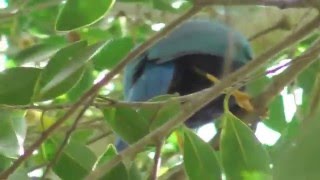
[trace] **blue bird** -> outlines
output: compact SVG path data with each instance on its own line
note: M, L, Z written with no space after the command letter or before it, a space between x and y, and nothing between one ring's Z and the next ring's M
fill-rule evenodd
M202 72L208 73L218 78L222 77L225 61L228 57L231 61L231 71L235 70L243 65L247 62L252 59L252 52L249 43L245 37L224 24L207 20L192 20L184 23L137 58L127 65L124 71L124 97L126 101L146 101L156 96L167 94L178 93L181 95L185 95L196 92L209 87L213 84L208 78L196 71L196 69ZM224 97L220 96L207 105L192 116L184 123L191 128L196 128L210 122L214 119L220 116L223 112L222 102ZM240 108L237 102L230 100L230 110ZM122 149L127 145L122 141L118 141L117 146L118 150Z

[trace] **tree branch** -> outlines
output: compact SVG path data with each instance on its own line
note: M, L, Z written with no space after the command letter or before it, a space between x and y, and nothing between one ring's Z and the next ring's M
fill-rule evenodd
M256 5L271 6L275 6L281 9L290 8L294 8L309 7L313 5L307 0L236 0L232 1L220 0L197 0L197 3L200 5L222 5L226 6L235 5Z

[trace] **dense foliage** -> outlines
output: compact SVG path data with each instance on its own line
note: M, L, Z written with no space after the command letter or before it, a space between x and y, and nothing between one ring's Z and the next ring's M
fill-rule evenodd
M0 179L28 179L32 177L43 177L51 179L78 179L103 177L102 179L184 179L253 179L320 179L319 158L320 144L317 139L320 134L320 63L319 59L320 49L319 33L320 19L318 13L320 6L316 1L289 1L270 4L252 0L240 7L241 1L231 0L223 6L220 1L204 0L34 0L0 0ZM225 114L209 126L194 131L182 126L168 126L172 122L184 116L198 97L189 98L190 104L180 104L178 95L161 96L144 103L130 103L122 101L123 97L122 70L125 63L146 47L165 35L172 22L177 24L189 18L217 19L224 21L242 33L249 39L255 54L253 62L261 62L240 73L238 79L222 80L222 84L229 83L228 88L241 81L246 84L256 110L252 113L243 113L234 115L225 107ZM114 132L133 144L119 156L114 146ZM261 122L252 121L252 116L262 116ZM194 17L189 17L190 8L192 12L199 11ZM179 21L173 21L182 16Z

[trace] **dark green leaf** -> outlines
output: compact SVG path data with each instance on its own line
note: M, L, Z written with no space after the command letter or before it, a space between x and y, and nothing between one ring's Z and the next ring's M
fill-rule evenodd
M223 123L223 127L221 137L220 147L221 151L222 162L225 172L227 179L240 179L257 174L265 174L267 175L270 171L270 162L269 157L266 151L262 145L257 139L251 129L236 117L232 114L230 112L226 112L224 116Z
M219 162L215 153L213 149L210 145L206 143L190 130L189 129L185 129L184 136L184 166L189 178L192 180L205 179L213 179L211 180L217 179L221 179L221 170Z
M138 140L147 134L148 134L149 130L147 121L138 113L134 110L128 107L120 107L116 108L111 108L105 109L103 110L105 117L106 120L113 130L126 141L129 143L132 143Z
M28 104L31 102L35 86L39 75L41 71L40 69L36 68L32 68L16 67L18 68L14 68L8 69L2 72L0 72L0 104L17 105L23 105Z
M106 180L127 180L129 179L127 170L122 161L109 171L105 173L101 179ZM117 155L117 153L115 148L113 145L109 145L106 150L99 158L96 166L99 167L99 165L106 163L111 159Z
M115 1L116 0L68 0L62 10L58 17L56 25L56 30L61 31L68 31L91 24L100 20L113 5Z
M59 159L53 168L54 172L62 179L75 180L82 179L87 176L92 169L96 160L96 158L94 154L89 148L82 144L77 142L71 141L70 141L63 151ZM56 146L58 145L60 144L56 144Z
M3 156L0 152L0 172L1 172L9 167L11 163L12 159L8 158L9 157Z

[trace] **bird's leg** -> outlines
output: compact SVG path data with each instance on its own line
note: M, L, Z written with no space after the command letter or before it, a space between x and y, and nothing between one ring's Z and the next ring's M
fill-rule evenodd
M233 95L235 99L237 104L242 108L249 112L251 112L255 109L254 108L250 101L251 100L251 96L248 94L239 90L234 90L232 93L232 97ZM202 71L197 68L194 70L202 75L206 75L204 76L209 80L214 83L218 83L221 81L218 78L213 75L210 74Z

